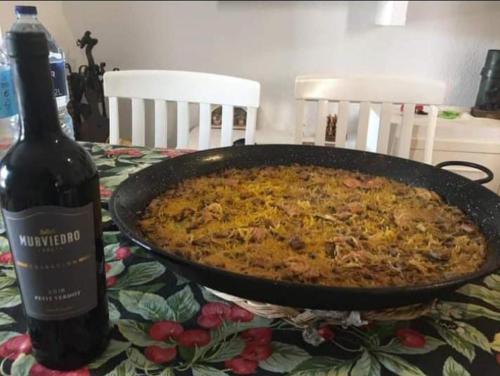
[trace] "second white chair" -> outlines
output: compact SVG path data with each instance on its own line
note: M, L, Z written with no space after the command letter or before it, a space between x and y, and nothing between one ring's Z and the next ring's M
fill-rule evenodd
M305 104L310 101L318 102L318 111L315 129L314 144L319 145L325 145L326 119L329 112L328 107L330 102L338 102L338 108L335 141L335 146L346 147L347 130L350 111L350 103L359 103L359 113L355 144L355 148L366 151L370 113L372 104L380 104L380 119L378 128L377 153L389 154L389 139L395 104L404 104L404 108L395 155L405 158L409 158L414 120L415 104L429 105L430 111L428 121L424 150L424 163L431 163L437 115L438 111L436 105L443 103L445 92L445 84L437 81L394 77L347 78L300 76L296 78L295 89L295 95L297 102L297 117L294 140L295 143L302 143L305 124L304 119Z
M246 108L247 114L245 132L245 143L250 144L254 143L257 110L260 99L260 86L259 82L234 77L196 72L152 70L133 70L127 71L106 72L104 76L104 93L109 99L110 133L110 144L119 144L119 123L118 98L130 98L132 102L132 145L145 146L145 100L154 100L155 126L154 147L167 147L167 101L177 102L177 148L184 148L188 147L189 129L189 104L199 104L199 126L198 149L206 149L210 147L211 123L211 105L222 105L222 122L220 146L228 146L232 144L233 116L235 106Z

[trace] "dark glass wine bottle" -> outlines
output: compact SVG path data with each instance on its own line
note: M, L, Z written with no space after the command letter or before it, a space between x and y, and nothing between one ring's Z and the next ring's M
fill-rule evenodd
M19 138L0 163L0 196L3 214L14 262L35 357L37 361L49 368L64 370L79 368L103 351L107 343L109 330L101 223L99 187L97 170L89 154L75 142L64 135L60 127L50 74L47 43L45 34L9 32L6 39L18 101L21 126Z

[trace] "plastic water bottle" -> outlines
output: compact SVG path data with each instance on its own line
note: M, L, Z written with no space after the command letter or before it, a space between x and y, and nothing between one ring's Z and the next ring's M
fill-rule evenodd
M16 32L41 32L45 33L48 42L49 52L49 59L54 91L54 95L56 99L58 110L59 121L64 133L74 140L74 131L71 117L67 111L67 103L69 99L67 85L65 70L65 59L63 51L57 45L53 38L45 27L41 24L37 18L37 9L33 6L15 6L16 20L9 31Z
M12 143L17 139L19 130L18 123L18 111L14 88L9 61L0 43L0 158L3 156Z

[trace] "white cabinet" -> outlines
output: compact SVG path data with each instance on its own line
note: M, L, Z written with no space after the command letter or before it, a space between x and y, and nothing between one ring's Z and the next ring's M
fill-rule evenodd
M433 164L450 160L462 160L481 164L492 170L495 176L494 180L486 185L486 186L500 195L500 120L473 117L468 114L462 114L459 118L452 120L438 119L433 154ZM422 160L425 132L425 116L417 116L412 143L411 159ZM450 170L472 179L476 179L485 175L477 170L464 167L449 167Z

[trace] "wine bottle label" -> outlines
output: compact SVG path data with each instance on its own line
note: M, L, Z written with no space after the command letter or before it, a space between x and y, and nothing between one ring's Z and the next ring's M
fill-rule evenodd
M66 88L66 84L65 79L66 81L65 70L65 64L64 60L61 60L50 63L50 68L53 85L54 95L55 97L66 96L67 93Z
M17 212L3 211L8 236L18 278L26 314L39 320L62 320L81 315L96 307L97 301L96 251L93 214L93 203L77 208L68 208L53 206L40 206Z

